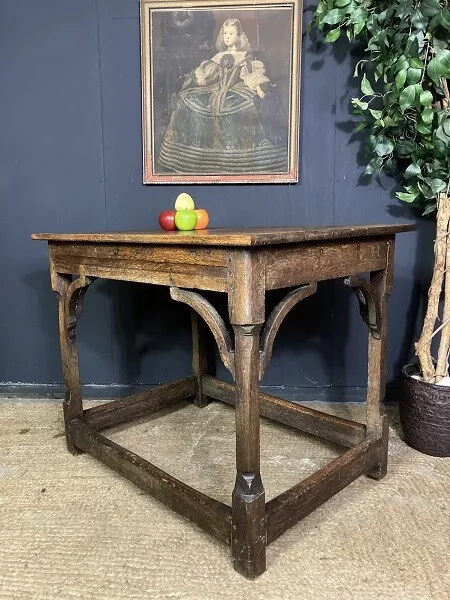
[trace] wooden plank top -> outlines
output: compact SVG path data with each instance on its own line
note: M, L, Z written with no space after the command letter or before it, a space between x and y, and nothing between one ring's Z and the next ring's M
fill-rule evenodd
M284 227L262 228L233 228L197 230L193 231L136 231L85 233L36 233L31 235L33 240L45 240L49 242L73 242L131 244L182 245L189 245L246 247L296 243L327 240L334 240L359 237L368 237L388 235L414 230L414 224L401 224L397 225L365 225L317 227Z

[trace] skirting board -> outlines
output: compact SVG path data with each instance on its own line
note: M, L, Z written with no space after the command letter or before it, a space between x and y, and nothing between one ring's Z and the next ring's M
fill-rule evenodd
M335 386L323 387L277 386L261 386L261 391L267 394L277 396L295 402L317 401L328 402L364 402L366 397L366 388L362 387ZM59 401L64 398L65 389L63 385L56 384L14 383L0 383L0 401L7 401L16 402L26 400L33 401L52 400ZM141 392L157 385L143 385L85 384L83 388L83 394L86 399L96 399L101 400L124 397L132 393Z

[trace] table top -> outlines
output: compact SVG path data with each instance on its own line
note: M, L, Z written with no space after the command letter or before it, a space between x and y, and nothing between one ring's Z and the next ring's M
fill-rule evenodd
M53 242L113 243L117 244L126 243L168 245L238 246L249 247L331 240L336 240L349 238L391 235L402 232L413 231L414 224L391 224L389 225L361 225L317 227L284 227L262 228L233 228L197 230L193 231L128 231L81 233L38 233L32 234L32 239Z

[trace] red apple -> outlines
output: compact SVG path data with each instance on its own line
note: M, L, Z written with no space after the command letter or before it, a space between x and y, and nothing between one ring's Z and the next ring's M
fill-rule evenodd
M160 213L159 218L159 224L162 229L168 231L172 231L176 230L175 219L176 211L172 210L168 210Z

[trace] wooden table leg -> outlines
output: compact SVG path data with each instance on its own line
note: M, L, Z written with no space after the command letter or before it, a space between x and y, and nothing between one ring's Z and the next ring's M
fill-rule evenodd
M208 373L208 367L205 346L205 325L201 318L195 310L191 308L192 337L193 347L192 367L194 375L197 377L198 387L198 391L194 399L194 404L199 407L202 408L208 405L209 399L203 394L202 376Z
M52 271L52 289L57 293L59 302L59 328L63 373L66 390L65 399L63 405L67 445L69 451L73 454L77 454L81 452L72 442L69 424L74 419L83 419L83 412L82 393L79 372L78 356L75 331L77 322L82 312L83 299L87 289L94 279L82 276L73 281L70 276L58 273Z
M368 352L368 378L367 401L367 435L374 434L382 439L382 453L380 462L368 475L376 479L381 479L386 475L387 469L389 428L389 421L383 403L385 391L386 379L387 331L387 300L392 288L393 272L394 239L388 243L388 259L386 269L370 272L370 279L376 302L379 307L380 321L380 334L378 339L369 333Z
M237 472L235 486L232 497L232 550L235 569L247 578L255 578L266 570L266 534L265 511L265 494L260 473L260 428L259 405L259 351L260 325L250 325L248 326L234 326L235 338L235 361L237 394L236 415L236 462Z

